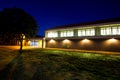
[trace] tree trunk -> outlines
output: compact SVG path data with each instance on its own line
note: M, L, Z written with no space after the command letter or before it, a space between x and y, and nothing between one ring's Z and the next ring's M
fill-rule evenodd
M19 53L22 53L23 41L24 40L20 40L20 46Z

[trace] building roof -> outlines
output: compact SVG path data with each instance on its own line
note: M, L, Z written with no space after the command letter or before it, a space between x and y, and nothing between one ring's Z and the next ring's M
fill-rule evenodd
M49 29L47 30L52 30L59 29L68 28L79 27L92 26L99 25L107 23L107 24L110 23L120 22L120 17L115 18L105 19L99 20L88 22L84 22L76 24L70 24L61 26L57 26Z

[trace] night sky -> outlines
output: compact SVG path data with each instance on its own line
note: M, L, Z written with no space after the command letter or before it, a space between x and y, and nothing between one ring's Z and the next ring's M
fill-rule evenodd
M11 8L15 6L24 10L31 15L37 20L37 24L39 25L39 31L38 35L40 35L44 36L44 31L47 29L57 26L69 24L73 24L77 23L93 21L98 20L109 18L120 17L120 0L0 0L0 11L4 9L5 8Z

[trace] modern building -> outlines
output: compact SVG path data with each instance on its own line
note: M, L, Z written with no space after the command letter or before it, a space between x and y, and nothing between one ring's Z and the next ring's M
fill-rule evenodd
M61 26L59 26L49 29L45 31L46 47L49 48L67 48L72 49L89 50L97 50L101 51L99 50L106 51L120 51L120 18L114 18L110 19L99 20L92 22L88 22L77 24L73 24Z

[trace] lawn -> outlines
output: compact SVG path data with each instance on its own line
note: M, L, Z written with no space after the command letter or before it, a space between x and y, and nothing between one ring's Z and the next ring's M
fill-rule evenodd
M48 49L31 49L25 50L24 49L23 54L18 54L18 51L16 50L1 48L0 49L0 80L120 80L120 55L109 55L90 53L76 52L60 50Z

